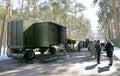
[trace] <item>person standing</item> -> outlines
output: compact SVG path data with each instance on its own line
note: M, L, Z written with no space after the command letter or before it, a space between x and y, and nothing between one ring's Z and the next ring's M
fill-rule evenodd
M95 46L96 42L95 40L92 44L92 50L93 54L95 57L96 58L97 58L97 54Z
M107 54L107 56L109 59L110 62L111 63L107 64L111 66L113 63L113 57L112 59L113 55L114 47L113 43L109 40L108 40L106 45L105 46L105 50Z
M90 51L91 59L93 56L93 51L92 53L93 47L92 48L92 43L91 41L88 45L88 48L87 46L89 53Z
M81 50L81 45L82 47L81 43L83 42L79 41L78 46L78 52L82 51Z
M97 58L97 55L95 47L95 42L90 42L88 46L88 51L90 51L91 57L92 59L93 57Z
M100 64L100 60L101 50L100 41L98 39L95 45L95 47L97 54L97 63Z

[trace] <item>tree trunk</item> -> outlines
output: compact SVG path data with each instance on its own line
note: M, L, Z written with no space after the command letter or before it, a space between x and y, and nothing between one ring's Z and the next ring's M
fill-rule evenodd
M11 0L6 0L7 2L6 1L7 5L6 3L7 7L8 19L11 20L12 16L12 5Z
M75 2L75 19L74 17L75 21L74 24L74 28L75 38L76 36L76 29L75 31L76 25L76 0Z
M2 28L1 30L1 34L0 45L0 56L2 52L1 51L3 39L3 35L5 26L5 23L6 15L4 15Z
M1 40L0 47L4 46L3 47L3 52L4 54L6 50L5 49L7 45L7 21L10 21L12 18L12 11L11 0L6 0L6 10L3 20L3 24L2 28L1 32L2 30L1 35Z
M3 50L3 54L7 54L6 53L7 41L7 29L4 29L4 33L3 40L3 48L4 46ZM4 24L4 26L5 26L5 25Z
M22 14L23 6L24 0L22 0L21 11L20 15L20 19L22 19Z
M109 25L110 23L111 34L111 38L113 41L113 29L114 29L112 24L110 20Z
M107 21L108 28L107 26L108 32L108 37L111 41L111 32L110 28L109 19Z
M105 29L105 40L107 40L107 31Z
M116 27L115 28L117 37L116 35L116 37L119 38L120 34L119 33L119 27L117 14L116 5L116 0L112 0L113 11L114 13L115 23Z
M6 11L3 18L3 23L1 31L1 35L0 44L0 56L1 54L1 50L3 42L3 41L4 37L3 39L4 35L4 33L6 26L5 28L5 24L7 16L9 10L9 6L11 1L10 0L6 0ZM10 14L9 13L9 15L10 15Z

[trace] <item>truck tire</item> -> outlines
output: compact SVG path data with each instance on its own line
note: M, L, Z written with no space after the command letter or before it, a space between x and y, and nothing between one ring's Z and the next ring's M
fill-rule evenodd
M40 51L41 54L44 54L44 51Z
M49 48L43 47L42 46L39 50L40 53L43 54L44 54L44 52Z
M26 51L26 52L24 56L25 59L30 59L30 60L35 58L35 54L33 50L30 50Z
M50 54L56 54L56 49L54 47L50 47L49 50Z

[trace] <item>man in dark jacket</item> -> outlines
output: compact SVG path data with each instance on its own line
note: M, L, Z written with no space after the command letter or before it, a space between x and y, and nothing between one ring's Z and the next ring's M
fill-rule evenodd
M101 50L100 41L98 39L95 45L95 47L97 55L97 64L100 64L100 60Z
M108 40L106 45L105 48L107 54L107 58L108 57L110 62L109 65L111 66L113 63L113 57L112 59L113 55L114 47L113 43L109 40Z

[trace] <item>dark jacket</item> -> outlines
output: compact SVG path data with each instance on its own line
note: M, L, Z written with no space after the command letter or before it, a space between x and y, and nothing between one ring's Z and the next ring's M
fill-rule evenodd
M110 43L112 42L107 42L106 47L105 45L105 50L107 54L107 57L112 57L113 56L114 46Z
M101 52L101 48L100 44L96 44L95 46L97 54L100 54Z

